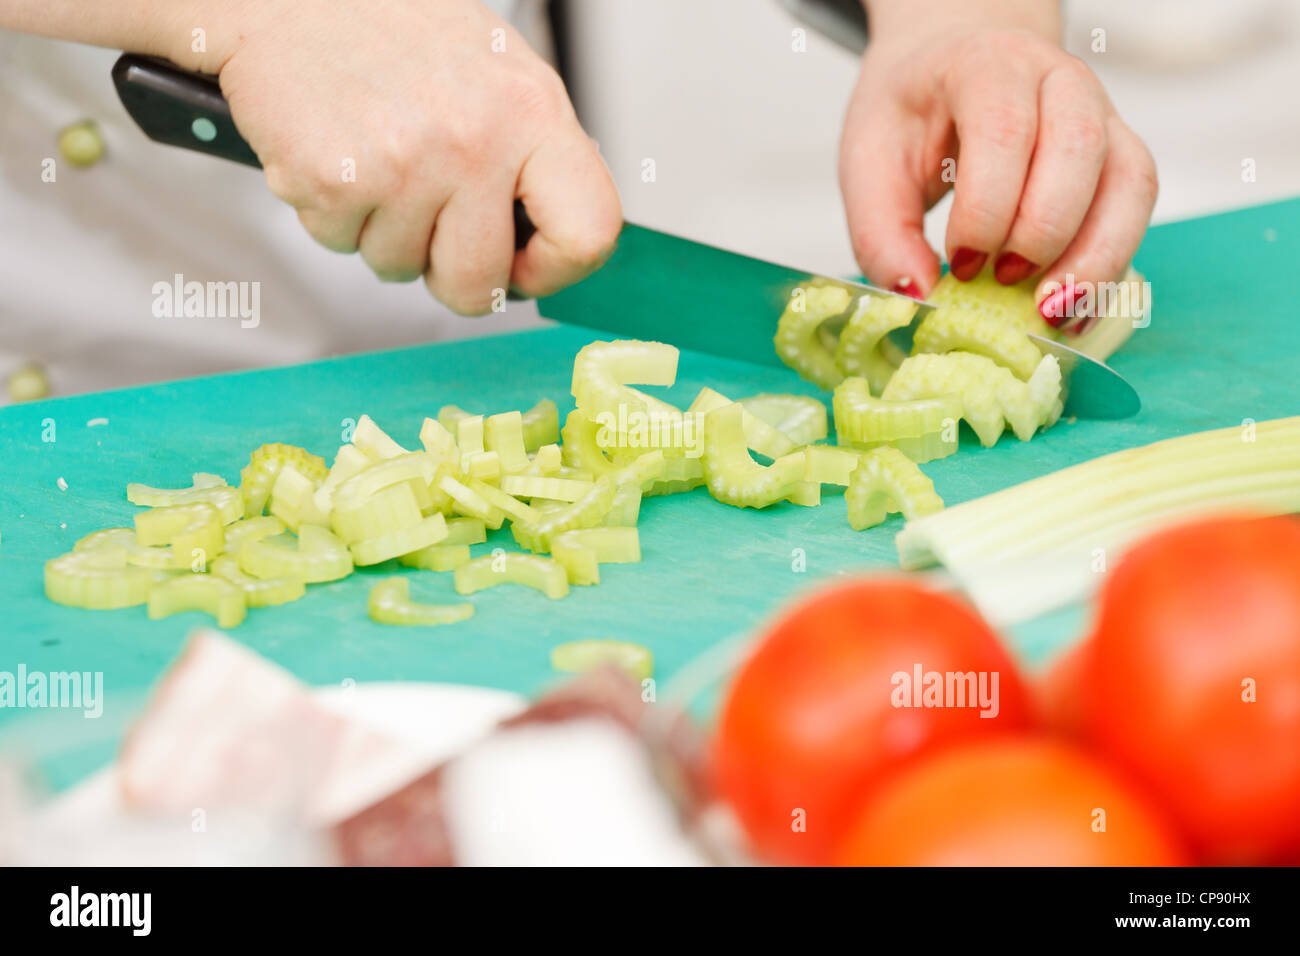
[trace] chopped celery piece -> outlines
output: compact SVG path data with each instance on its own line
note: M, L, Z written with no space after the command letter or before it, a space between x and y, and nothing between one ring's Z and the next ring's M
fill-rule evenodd
M1037 279L1029 279L1015 285L1005 286L997 282L991 269L987 269L973 279L961 282L949 272L936 283L926 300L940 307L957 307L977 311L1023 331L1049 338L1056 337L1055 330L1044 321L1035 304L1034 295Z
M1032 376L1025 383L987 357L963 352L950 352L942 355L924 354L909 357L891 379L881 397L885 401L907 401L945 396L958 396L962 406L961 417L968 422L986 447L994 445L1008 424L1021 441L1028 441L1040 427L1054 423L1062 410L1060 366L1053 355L1044 355Z
M134 504L150 507L159 507L207 502L217 508L223 524L229 524L243 517L245 504L239 489L226 486L223 479L217 478L219 485L211 484L211 479L217 476L204 476L200 473L194 476L196 482L193 487L184 489L160 489L137 483L128 484L127 499Z
M247 602L243 589L226 579L205 574L185 574L155 584L148 594L148 615L150 619L158 619L189 610L202 610L212 615L220 628L235 628L246 618Z
M865 377L874 391L882 390L897 366L891 359L895 353L885 351L882 347L889 332L909 324L917 309L917 302L900 296L873 295L868 292L859 298L857 307L840 334L835 354L836 363L843 375Z
M244 517L254 517L262 514L275 480L283 464L292 463L306 476L315 480L324 480L328 473L324 460L300 447L278 443L270 443L261 446L251 453L249 464L242 470L240 487L245 503Z
M236 556L244 541L258 539L279 534L285 531L285 525L281 520L273 516L259 516L252 518L246 518L229 525L224 529L225 537L225 551Z
M577 585L593 585L599 583L598 564L603 563L635 563L641 560L638 531L633 527L602 527L568 531L555 536L552 542L551 554L565 569L570 583Z
M559 428L558 409L555 402L548 398L543 398L522 415L523 436L526 449L530 452L534 452L545 446L559 441Z
M751 413L787 436L796 448L826 440L828 433L828 421L826 406L817 399L802 395L763 393L739 400L740 404Z
M339 485L371 465L373 460L353 444L344 444L338 449L332 466L314 495L317 510L323 514L328 514L333 506L333 495Z
M831 484L847 487L850 482L850 477L861 461L862 457L860 453L839 447L822 445L812 445L803 449L806 457L805 480L816 484Z
M468 544L450 544L445 541L399 556L399 561L402 565L426 570L441 571L451 571L469 562L471 556Z
M244 541L239 553L239 566L244 572L260 578L292 577L311 583L336 580L351 574L353 563L347 545L324 527L303 524L299 530L296 550L276 543L276 539L263 539Z
M739 507L762 508L784 499L797 490L797 485L804 481L805 459L801 452L779 458L770 465L763 466L754 461L749 454L743 430L743 415L741 405L734 403L712 411L707 415L704 433L704 453L701 459L705 483L714 499Z
M462 418L457 421L456 433L457 445L463 460L465 456L485 451L485 418L481 415L474 415Z
M955 351L979 354L1008 369L1021 380L1028 381L1041 361L1042 353L1021 329L1004 318L981 310L958 306L942 306L929 313L918 325L913 338L913 353L945 353Z
M1131 542L1173 522L1207 514L1238 511L1265 515L1300 512L1300 416L1181 436L1106 455L908 522L896 539L901 566L911 569L942 563L982 610L997 624L1014 623L1085 597L1096 584L1098 555L1110 562Z
M748 447L754 451L769 458L778 458L795 451L796 445L788 437L741 405L742 411L742 427ZM733 403L730 399L712 389L704 387L687 410L704 415L713 410Z
M231 552L220 556L211 563L209 571L212 576L225 580L238 587L243 591L247 605L251 607L277 606L297 600L305 594L305 584L302 580L288 577L263 579L251 576L240 570L237 556Z
M934 491L933 484L917 465L896 449L884 447L862 453L860 465L851 473L845 496L850 526L857 532L884 522L890 512L901 511L908 520L937 512L943 508L943 502Z
M432 605L412 601L409 596L410 582L404 577L394 577L377 583L371 588L368 600L368 612L371 619L379 623L394 625L438 625L459 622L473 616L475 609L472 604L464 603L453 605Z
M504 520L504 512L494 507L476 490L466 485L449 474L444 474L438 481L437 487L450 498L456 511L464 516L477 518L484 521L487 526L493 529L500 528Z
M558 476L563 464L563 456L560 446L556 444L545 444L538 448L524 473L525 475L545 477Z
M778 356L803 378L827 390L831 390L845 377L821 336L821 328L826 322L842 313L849 307L852 297L848 290L843 286L810 284L807 288L797 289L779 320L774 342Z
M558 478L511 475L503 478L500 486L502 491L519 497L536 498L544 498L568 502L575 502L590 491L595 482Z
M612 640L579 640L556 646L551 652L551 665L554 670L571 673L585 673L605 665L614 665L636 681L648 680L653 674L653 655L649 649L639 644Z
M44 567L45 593L50 600L69 606L98 610L122 608L145 603L155 580L155 572L147 568L128 565L126 550L102 537L91 546L48 560Z
M84 536L73 545L75 552L116 548L124 548L137 543L136 535L133 529L127 528L109 528L92 532Z
M420 481L426 485L433 479L438 467L437 458L426 452L412 452L373 463L340 484L333 495L333 508L346 510L355 509L382 489L405 482Z
M284 463L273 485L267 508L271 515L281 520L294 533L302 523L327 525L328 517L318 508L315 498L319 483L307 477L291 463Z
M508 516L514 521L522 521L526 522L536 518L537 514L529 505L506 493L501 490L476 479L471 478L466 480L466 485L480 496L494 509Z
M435 455L440 460L453 460L459 458L459 450L455 443L454 426L449 426L438 420L427 418L423 422L420 434L421 443L427 452Z
M468 545L486 542L486 524L480 519L470 517L448 518L446 522L448 534L442 543L447 545L460 544Z
M928 441L931 436L938 436L940 443L937 447L925 445L924 450L936 453L913 460L922 461L952 453L957 447L957 424L962 414L962 402L957 396L944 395L908 401L887 401L873 396L866 380L858 376L845 379L835 390L833 398L833 413L839 443L871 447L884 443L918 440Z
M503 472L502 462L499 453L495 451L486 451L467 455L462 463L464 471L467 476L488 482L500 480Z
M353 429L352 444L373 460L389 459L408 454L408 450L404 448L383 431L368 415L362 414Z
M511 523L511 532L518 543L532 552L549 552L551 539L565 531L598 526L605 518L613 505L616 489L615 481L611 477L603 475L596 479L591 490L579 500L562 508L547 512L535 512L536 517L532 521Z
M137 538L140 544L148 546L170 545L173 552L173 568L189 568L197 550L204 562L218 555L224 549L224 536L220 513L212 504L195 503L154 508L136 515L134 519Z
M660 448L673 453L689 451L696 438L693 427L681 410L670 404L631 387L631 383L647 385L670 386L675 380L679 350L665 343L619 339L612 342L594 342L582 348L575 359L572 386L578 411L597 427L596 445L607 450Z
M355 566L368 566L442 542L447 536L446 522L443 514L435 513L413 526L357 542L349 546Z
M472 413L467 411L454 404L449 404L441 407L437 413L437 421L444 429L453 434L457 431L459 422L463 419L477 417Z
M527 411L521 413L521 425L523 442L527 451L532 453L547 444L559 442L558 409L554 401L544 397ZM461 419L476 417L472 414L454 405L446 405L439 410L437 421L448 434L454 433Z
M529 463L523 437L522 415L517 410L489 416L484 423L484 445L486 450L498 453L500 461L500 471L505 474L515 474L525 470Z
M337 507L332 511L330 522L332 529L341 539L349 544L394 533L416 526L423 518L410 482L402 482L382 489L372 495L357 506L348 508Z
M575 410L568 415L562 432L563 444L561 448L563 462L567 465L595 475L612 474L618 469L597 442L598 426L579 411Z
M562 598L568 594L569 586L565 568L555 560L537 555L514 553L500 553L474 559L454 571L455 590L462 594L468 594L504 583L516 583L536 589L552 599Z

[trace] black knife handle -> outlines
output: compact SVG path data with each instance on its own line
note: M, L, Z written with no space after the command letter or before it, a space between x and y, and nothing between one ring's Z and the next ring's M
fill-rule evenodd
M228 104L222 95L217 77L184 70L165 60L133 54L122 54L112 69L113 82L127 112L147 136L156 141L260 168L257 156L235 127ZM516 250L522 249L536 231L520 199L516 199L513 208Z

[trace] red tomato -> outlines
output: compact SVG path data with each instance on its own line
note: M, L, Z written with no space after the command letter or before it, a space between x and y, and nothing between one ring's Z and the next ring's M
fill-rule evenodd
M902 578L859 580L812 595L778 621L739 670L725 699L711 756L716 791L733 806L758 853L778 862L822 863L851 822L855 811L881 777L914 755L956 742L1027 727L1029 723L1029 698L1011 660L990 628L967 605ZM971 674L972 681L984 681L987 717L978 706L924 706L928 698L910 693L918 667L925 685L929 674ZM956 703L955 695L930 695L930 702Z
M1050 865L1073 866L1104 865L1161 866L1185 864L1186 858L1171 831L1133 792L1098 764L1069 745L1052 740L1019 738L976 742L929 757L891 779L864 808L858 822L835 855L836 862L846 865L960 865L1003 866Z
M1053 733L1072 740L1078 739L1082 733L1083 715L1083 680L1084 656L1091 645L1085 641L1076 644L1056 656L1043 673L1037 675L1033 681L1033 689L1036 706L1043 727Z
M1091 741L1146 785L1180 824L1204 859L1211 862L1256 862L1276 859L1300 847L1300 524L1290 518L1228 518L1185 525L1150 538L1123 557L1102 589L1099 615L1085 665L1085 729Z

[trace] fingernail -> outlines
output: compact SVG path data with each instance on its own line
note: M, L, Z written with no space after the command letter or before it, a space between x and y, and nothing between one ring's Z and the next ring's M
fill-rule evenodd
M1081 296L1079 288L1073 284L1067 284L1054 290L1039 305L1040 314L1047 323L1056 329L1073 324L1075 319L1082 316L1076 316L1075 305Z
M1025 279L1037 270L1037 266L1026 258L1014 252L1007 252L998 257L994 266L994 274L997 282L1003 285L1013 285Z
M896 282L892 288L893 292L909 296L918 299L921 297L919 288L913 280L909 277L903 277Z
M981 270L987 259L987 254L975 250L967 247L961 247L955 250L950 260L950 271L959 281L968 281L974 278Z

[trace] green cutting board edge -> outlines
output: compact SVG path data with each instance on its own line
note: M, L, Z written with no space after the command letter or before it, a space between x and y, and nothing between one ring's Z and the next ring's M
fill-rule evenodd
M345 420L367 412L402 442L414 446L421 421L447 402L488 412L527 407L547 395L566 412L574 352L595 336L588 330L557 327L0 408L0 670L103 672L108 706L100 722L0 709L0 726L37 753L58 786L82 776L109 758L132 713L194 628L210 621L198 611L150 622L142 607L97 613L53 605L42 594L42 564L94 529L131 524L127 482L185 487L194 471L217 472L234 483L252 448L271 440L299 444L331 459ZM842 498L830 493L820 509L782 505L761 513L722 506L700 491L645 501L641 515L642 564L602 567L603 583L554 603L525 587L500 587L471 597L478 613L466 623L428 629L377 626L366 617L366 592L377 579L397 573L413 576L413 597L430 602L457 601L449 574L405 571L391 562L309 590L307 597L289 606L254 610L232 636L312 684L390 680L458 682L532 694L556 678L547 661L551 647L569 639L610 637L639 642L653 649L661 682L710 645L753 628L797 593L836 577L893 566L899 518L861 534L848 529ZM1300 413L1300 339L1295 302L1300 298L1300 199L1153 228L1136 259L1154 286L1154 318L1113 361L1143 395L1143 412L1128 421L1063 423L1026 444L1005 436L994 449L980 449L967 434L959 454L925 466L943 500L954 504L1102 454L1193 431ZM786 370L683 352L671 399L686 402L705 384L736 398L768 390L825 396ZM1086 613L1077 607L1019 626L1008 639L1031 666L1079 635ZM473 549L515 548L507 531ZM802 551L807 571L794 571L796 548ZM672 316L665 316L665 338L671 339ZM42 441L51 421L56 440Z

